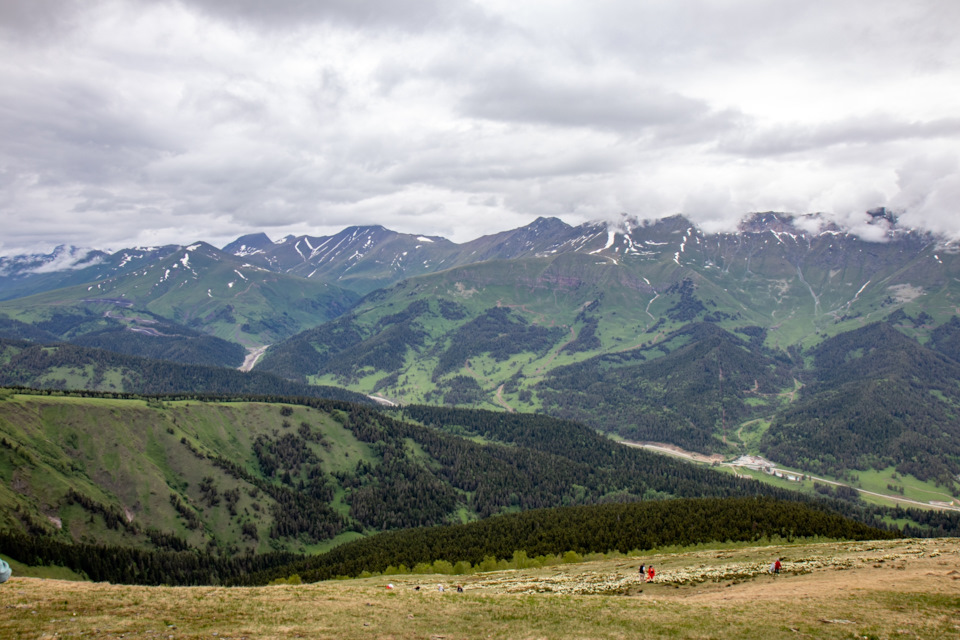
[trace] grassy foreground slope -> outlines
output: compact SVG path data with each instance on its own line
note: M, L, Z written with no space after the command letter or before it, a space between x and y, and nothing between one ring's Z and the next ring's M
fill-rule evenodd
M676 554L655 553L537 569L486 573L461 579L465 593L452 590L448 575L395 576L302 585L247 588L190 587L133 587L15 577L0 588L0 635L7 637L51 637L56 634L100 637L257 638L263 639L312 638L582 638L617 639L637 637L760 640L787 638L901 638L940 639L960 636L956 612L960 607L960 541L937 539L735 548L707 548ZM654 583L640 583L636 569L641 562L658 567ZM784 572L776 578L765 572L771 558L784 557ZM438 592L436 583L446 583L446 591Z

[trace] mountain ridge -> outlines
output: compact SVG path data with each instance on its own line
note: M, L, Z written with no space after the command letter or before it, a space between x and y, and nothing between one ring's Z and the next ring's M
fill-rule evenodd
M490 259L508 259L574 250L609 256L619 253L623 244L626 252L650 250L651 246L631 247L633 236L645 230L658 229L669 234L685 230L696 231L697 236L733 239L742 234L773 233L781 241L784 236L811 238L824 235L858 237L818 214L801 215L768 212L752 214L743 218L735 231L704 234L694 223L679 215L652 220L641 220L624 214L619 220L590 222L574 227L555 217L539 217L526 226L491 234L458 244L439 236L395 232L378 225L350 226L331 236L292 235L274 242L263 231L244 235L222 247L224 253L253 259L261 266L306 277L343 277L352 268L377 272L369 267L361 267L364 260L395 267L409 251L420 251L432 265L397 269L406 277ZM10 286L5 280L26 278L38 270L57 274L56 264L63 255L82 254L59 272L84 270L84 262L120 263L117 256L133 256L154 251L174 251L191 245L168 245L164 247L130 248L108 254L100 250L61 245L51 254L24 254L0 257L0 296ZM894 215L881 209L870 212L872 226L880 230L869 242L880 244L910 236L925 238L951 251L956 251L956 242L929 232L900 228ZM349 252L338 266L319 266L314 261L338 262L333 258ZM361 255L357 247L378 249L371 256ZM359 286L366 293L373 290L368 282ZM387 282L381 273L373 278L381 284ZM384 245L397 245L392 254L385 250Z

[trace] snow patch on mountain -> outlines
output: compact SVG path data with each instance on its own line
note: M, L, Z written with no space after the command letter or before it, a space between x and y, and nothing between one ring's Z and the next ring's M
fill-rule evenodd
M602 247L588 253L591 255L597 254L607 250L614 245L616 238L616 232L611 229L607 229L607 237L606 244Z
M262 249L260 249L253 247L249 247L246 245L240 245L240 247L235 250L233 254L239 257L245 257L250 255L254 255L258 254L265 253Z

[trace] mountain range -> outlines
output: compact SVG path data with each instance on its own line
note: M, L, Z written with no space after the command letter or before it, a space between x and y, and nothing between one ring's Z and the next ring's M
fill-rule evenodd
M439 237L396 233L379 226L351 227L329 237L293 236L274 242L263 234L244 235L220 250L206 243L104 253L62 248L47 256L13 256L0 260L0 337L44 343L60 342L195 365L240 367L246 353L265 351L254 371L305 384L336 386L390 401L543 413L574 420L629 439L670 443L706 453L758 453L802 469L837 475L864 468L907 474L956 492L960 475L960 362L958 245L944 238L900 227L888 211L870 212L876 240L860 238L817 217L762 213L744 220L737 233L706 233L683 217L570 226L555 218L540 218L525 227L458 244ZM70 385L128 391L115 367L97 378L70 378ZM55 386L68 378L21 367L16 385Z

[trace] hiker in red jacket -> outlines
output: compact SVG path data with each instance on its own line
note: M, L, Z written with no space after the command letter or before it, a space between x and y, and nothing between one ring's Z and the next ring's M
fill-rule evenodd
M653 580L655 576L655 571L653 566L652 565L648 567L647 576L647 580L648 582Z

